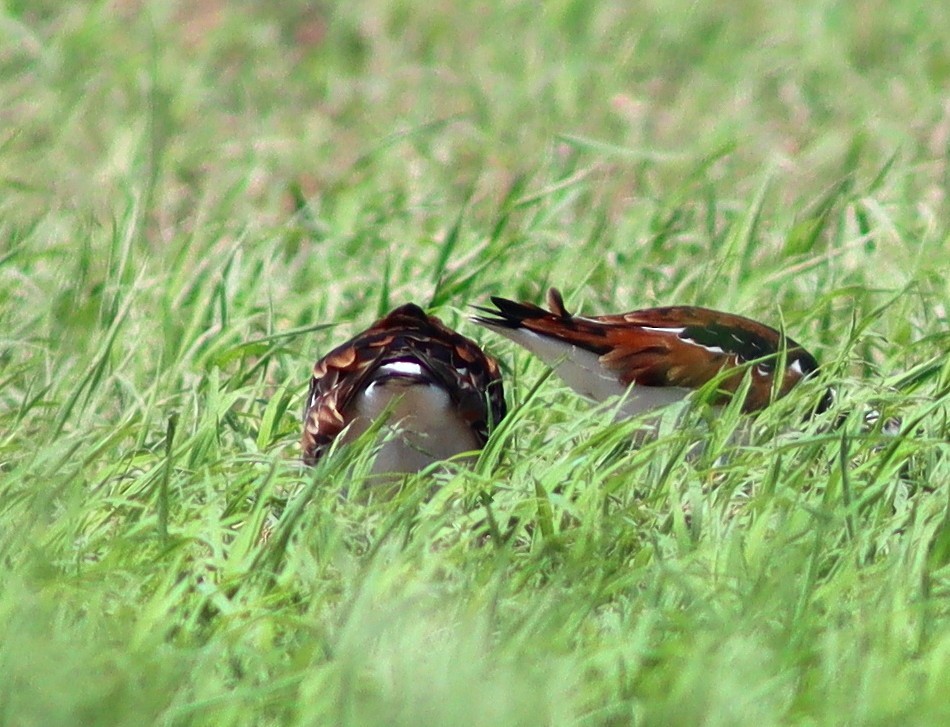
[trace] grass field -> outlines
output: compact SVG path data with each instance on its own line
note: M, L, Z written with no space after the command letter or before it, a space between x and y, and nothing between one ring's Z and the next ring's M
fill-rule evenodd
M682 0L507 2L80 2L6 0L0 13L0 726L94 725L942 725L950 723L950 240L950 44L950 6L932 2L693 3ZM741 415L686 411L683 426L636 450L629 445L636 422L612 425L610 408L581 401L529 354L467 322L468 307L496 295L538 301L549 284L563 288L570 306L593 314L675 303L707 305L782 325L823 362L822 375L755 418L751 444L728 444ZM406 300L421 303L502 360L511 414L474 469L421 474L388 501L361 487L371 446L353 447L306 471L297 462L301 406L314 359ZM862 426L870 405L905 422L897 438ZM803 421L827 384L839 388L837 408L821 421Z

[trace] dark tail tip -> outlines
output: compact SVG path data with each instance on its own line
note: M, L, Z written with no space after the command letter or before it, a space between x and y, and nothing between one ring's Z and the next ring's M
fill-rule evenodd
M478 306L471 307L487 315L472 317L473 322L491 326L498 326L515 329L521 327L524 320L540 318L549 315L547 311L533 304L517 302L492 295L491 302L495 305L495 309Z
M571 318L572 314L568 312L564 304L562 295L558 289L552 286L548 291L547 296L547 300L548 306L553 314L562 318Z

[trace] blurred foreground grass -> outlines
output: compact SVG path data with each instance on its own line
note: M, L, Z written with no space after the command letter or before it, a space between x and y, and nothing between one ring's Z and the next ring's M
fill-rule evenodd
M285 3L278 9L251 2L6 2L0 11L0 722L11 725L182 724L946 724L950 678L947 265L950 9L922 2L699 5L675 0L627 3ZM758 418L750 446L729 446L732 416L706 425L699 410L650 446L630 450L631 427L575 398L535 360L464 322L465 306L495 294L534 299L555 283L581 311L606 312L677 302L713 306L783 324L825 364L822 384L838 385L844 428L829 434L821 421L792 428L822 389L808 385ZM505 362L512 419L474 471L425 474L390 502L339 497L359 488L369 449L355 449L306 472L296 464L297 420L313 359L391 306L411 298L478 339ZM861 414L871 402L907 424L897 440L862 433ZM691 462L685 454L701 438L707 453ZM263 524L276 528L265 546L257 542Z

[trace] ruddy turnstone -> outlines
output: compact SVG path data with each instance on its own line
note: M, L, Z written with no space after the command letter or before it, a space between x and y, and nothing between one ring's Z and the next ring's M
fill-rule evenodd
M305 408L301 443L304 463L315 464L339 435L344 443L354 440L382 416L387 416L386 425L396 430L385 438L372 468L373 474L417 472L435 461L483 448L490 430L507 413L498 364L473 341L448 328L437 317L429 316L418 306L410 303L399 307L315 363Z
M752 379L742 409L752 411L767 406L774 396L783 396L796 384L818 370L817 360L801 345L772 328L745 317L699 307L679 306L654 308L613 315L582 317L569 313L558 290L551 288L548 293L548 311L535 305L492 296L495 309L477 307L482 314L471 320L507 337L543 359L576 393L599 402L613 395L626 395L621 412L630 417L680 400L729 369L736 369L735 373L722 376L712 403L724 403L739 387L747 370ZM776 387L775 376L783 345L785 359L781 382ZM824 410L832 399L827 392L817 410Z

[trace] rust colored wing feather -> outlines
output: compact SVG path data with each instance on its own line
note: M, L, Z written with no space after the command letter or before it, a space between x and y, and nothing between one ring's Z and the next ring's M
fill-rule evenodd
M777 394L783 395L799 381L818 369L815 358L799 344L774 329L748 318L700 307L678 306L638 310L623 314L583 317L568 312L558 291L552 287L548 294L549 311L529 303L519 303L502 298L492 297L496 309L478 308L492 317L478 316L474 321L499 329L523 329L596 353L603 367L616 375L622 384L655 387L699 388L729 369L736 369L735 374L723 377L718 386L724 392L734 392L739 386L747 369L751 374L751 389L744 403L746 411L762 408L771 401L775 367L784 344L787 367Z

